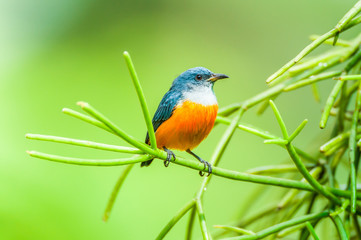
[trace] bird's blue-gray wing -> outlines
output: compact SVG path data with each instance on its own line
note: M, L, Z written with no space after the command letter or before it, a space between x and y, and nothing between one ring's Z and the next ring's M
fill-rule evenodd
M170 90L165 94L160 103L157 110L154 115L152 122L155 133L156 132L160 125L171 117L175 108L181 97L181 93L178 91L174 91ZM145 143L149 143L149 138L148 131L146 135Z

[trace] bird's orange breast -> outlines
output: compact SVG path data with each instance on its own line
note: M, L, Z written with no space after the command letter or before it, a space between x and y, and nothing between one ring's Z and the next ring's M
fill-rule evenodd
M218 105L212 105L206 106L188 101L186 101L176 107L171 117L159 126L155 134L158 148L162 148L165 147L171 149L183 150L192 149L199 145L202 140L207 137L214 125L218 109Z

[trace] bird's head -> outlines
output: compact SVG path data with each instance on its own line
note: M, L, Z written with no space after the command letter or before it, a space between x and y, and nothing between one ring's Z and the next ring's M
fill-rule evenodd
M184 89L188 89L193 88L199 86L209 87L212 88L214 84L217 80L228 78L228 76L224 74L218 74L214 73L207 69L203 67L197 67L189 69L178 76L174 81L172 86L175 87Z

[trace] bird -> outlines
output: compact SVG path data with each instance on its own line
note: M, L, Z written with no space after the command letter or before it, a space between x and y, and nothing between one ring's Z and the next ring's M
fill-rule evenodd
M218 109L217 99L214 92L213 87L216 81L222 79L229 78L227 75L214 73L206 68L202 67L196 67L187 70L179 75L173 82L170 88L163 97L153 117L152 122L155 134L157 144L157 148L164 150L168 154L164 164L167 168L173 156L176 161L176 155L169 149L176 150L185 151L204 164L204 168L199 173L202 177L207 166L208 168L208 177L212 172L212 168L210 163L204 160L192 151L197 146L208 136L214 125ZM141 167L148 166L152 163L153 159L141 162ZM147 131L145 143L150 145L149 134Z

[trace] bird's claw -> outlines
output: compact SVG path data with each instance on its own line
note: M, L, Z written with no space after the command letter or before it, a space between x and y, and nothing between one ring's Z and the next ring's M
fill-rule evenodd
M210 163L202 159L199 161L204 164L204 166L203 170L199 171L199 175L203 177L204 175L203 171L207 168L205 167L208 167L208 173L207 178L212 172L212 168Z
M176 158L175 154L171 151L167 149L166 151L167 153L167 157L165 161L164 162L164 166L167 167L168 167L170 162L173 156L174 160L176 160Z

